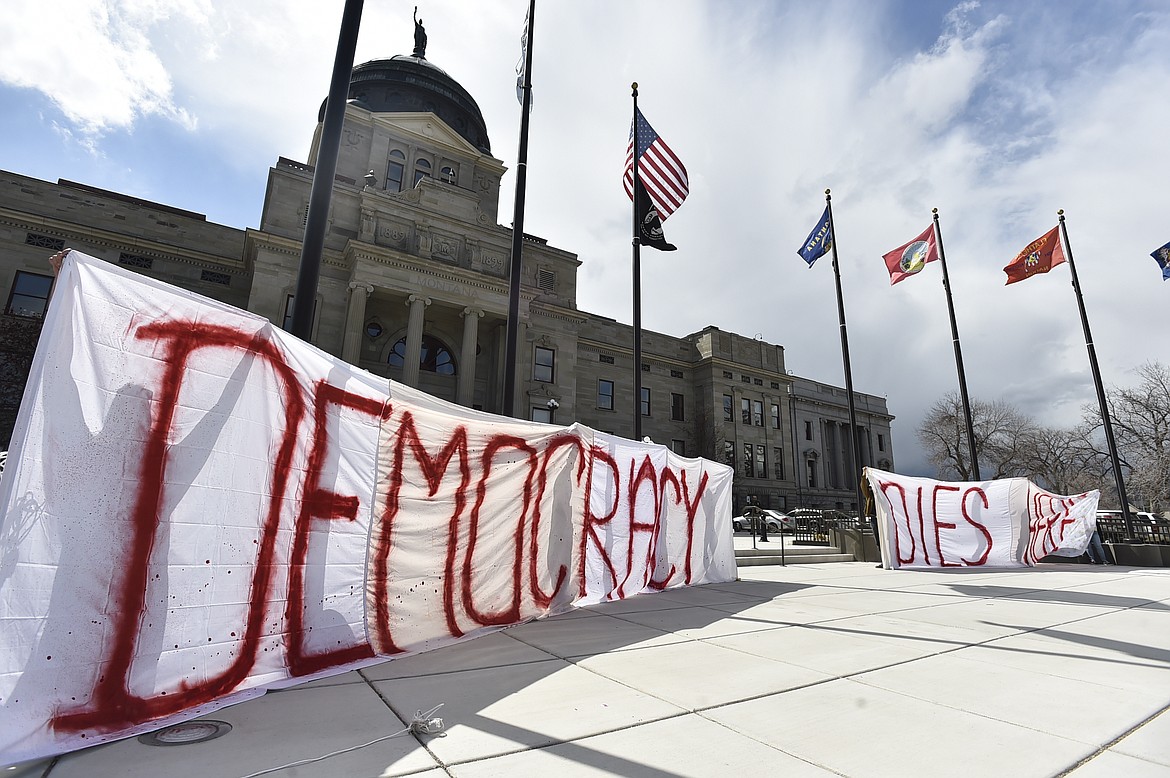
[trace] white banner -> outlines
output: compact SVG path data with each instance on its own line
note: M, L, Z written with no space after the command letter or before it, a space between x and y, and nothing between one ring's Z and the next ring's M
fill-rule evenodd
M456 406L361 371L290 336L263 319L72 251L56 282L0 487L0 763L43 757L159 728L277 688L423 650L585 604L691 584L734 580L736 573L730 523L731 468L591 431L519 421Z
M1049 493L1022 477L979 482L946 482L910 477L866 467L865 477L874 496L883 563L889 568L1020 567L1033 566L1047 555L1078 556L1084 552L1094 529L1099 494L1096 490L1071 497Z

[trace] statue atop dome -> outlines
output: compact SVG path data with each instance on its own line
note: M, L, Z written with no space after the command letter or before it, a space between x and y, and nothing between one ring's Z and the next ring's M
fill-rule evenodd
M425 59L425 51L427 43L427 35L421 19L417 17L417 6L414 7L414 22L415 26L414 37L415 44L414 45L413 56L421 59Z

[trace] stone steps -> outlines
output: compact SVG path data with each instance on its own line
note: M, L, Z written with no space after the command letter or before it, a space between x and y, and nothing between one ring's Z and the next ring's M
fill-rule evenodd
M834 547L808 546L791 547L786 545L784 549L783 564L813 564L835 562L849 562L854 561L853 555L838 552ZM735 554L737 566L781 565L782 561L779 546L774 548L736 549Z

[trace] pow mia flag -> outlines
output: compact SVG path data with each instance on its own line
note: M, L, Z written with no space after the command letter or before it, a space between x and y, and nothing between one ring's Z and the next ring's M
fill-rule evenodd
M635 215L637 236L641 245L649 246L662 251L674 251L677 247L665 241L661 220L657 209L652 202L641 181L638 181L635 190Z

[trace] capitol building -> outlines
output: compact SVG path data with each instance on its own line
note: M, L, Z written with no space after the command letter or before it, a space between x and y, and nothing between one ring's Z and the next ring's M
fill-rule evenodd
M311 343L357 366L463 406L558 424L580 423L617 436L634 436L633 327L577 308L578 256L548 239L524 234L515 407L502 407L512 231L499 223L500 183L507 168L493 153L487 128L474 98L451 76L423 56L401 55L357 65L352 71L312 324ZM6 447L53 280L45 259L66 246L266 317L288 329L324 112L323 103L307 160L277 159L269 171L260 224L243 229L210 223L204 215L63 179L52 183L0 170L0 284L8 292L0 326L0 445ZM845 389L788 373L784 347L710 326L689 335L641 332L642 434L684 456L702 456L734 466L734 510L739 514L749 497L766 507L855 509L855 472ZM855 393L862 464L894 469L889 413L883 397Z

